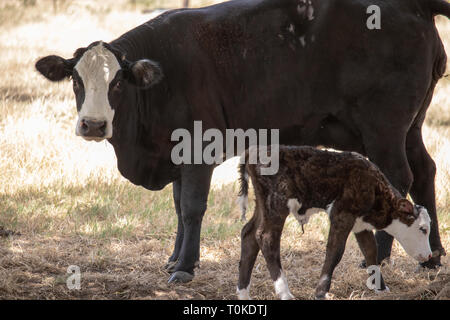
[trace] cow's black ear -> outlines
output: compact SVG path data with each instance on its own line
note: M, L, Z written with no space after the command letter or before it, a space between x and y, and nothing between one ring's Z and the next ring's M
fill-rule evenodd
M48 79L52 81L60 81L71 76L72 74L75 63L74 63L73 59L67 60L61 57L53 55L48 56L38 60L35 65L36 69L44 76Z
M143 59L132 63L129 67L129 78L130 82L141 88L147 89L156 84L161 80L163 76L162 71L160 67L157 63L147 59Z

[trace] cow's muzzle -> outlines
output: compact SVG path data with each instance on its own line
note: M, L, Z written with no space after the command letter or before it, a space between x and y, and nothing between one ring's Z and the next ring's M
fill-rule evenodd
M79 130L78 131L82 137L88 140L100 140L105 138L106 131L107 125L107 121L102 121L87 119L81 119L79 126Z

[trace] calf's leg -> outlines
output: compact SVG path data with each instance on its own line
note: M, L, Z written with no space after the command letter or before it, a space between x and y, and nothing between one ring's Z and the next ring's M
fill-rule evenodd
M326 299L331 285L332 274L333 274L335 268L340 261L344 253L347 239L350 232L354 224L354 220L350 213L339 212L335 209L333 209L330 216L330 229L327 242L325 263L324 263L318 285L316 286L315 298L319 300Z
M280 257L280 241L285 219L280 217L279 219L268 221L264 220L263 224L260 228L261 232L257 231L257 240L266 261L268 269L271 277L274 282L275 290L280 299L285 300L295 299L289 289L287 279L282 269ZM280 215L274 214L278 217ZM288 212L286 212L287 217ZM271 216L274 216L272 213Z
M259 246L256 239L256 213L258 209L255 209L255 214L251 220L246 224L242 230L241 235L241 256L239 264L239 280L237 288L237 293L240 300L250 300L249 289L252 271L258 254L260 250Z
M361 250L365 258L367 266L378 266L377 259L377 246L375 238L373 232L366 230L355 234L356 239ZM377 284L377 280L379 281L379 286L376 287L376 292L389 291L389 288L386 287L381 273L378 274L380 278L375 280L375 284ZM371 276L374 274L370 274Z

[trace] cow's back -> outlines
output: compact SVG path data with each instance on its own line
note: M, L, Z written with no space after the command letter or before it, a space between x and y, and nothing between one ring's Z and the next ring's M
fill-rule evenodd
M189 21L184 26L188 32L179 48L190 46L189 52L185 52L184 79L193 114L203 116L206 110L217 115L204 117L206 127L229 128L277 128L281 130L282 142L289 143L321 144L361 151L356 145L344 146L358 140L358 122L364 122L368 112L373 113L372 104L379 103L376 116L398 118L400 112L405 117L400 120L410 124L419 110L436 72L436 62L445 55L431 15L419 0L384 1L350 0L320 0L312 1L313 12L310 16L299 13L297 0L265 0L261 1L235 1L201 9L176 13L179 20ZM381 10L381 30L369 30L367 8L372 5L378 5ZM395 101L399 102L397 108L391 107Z

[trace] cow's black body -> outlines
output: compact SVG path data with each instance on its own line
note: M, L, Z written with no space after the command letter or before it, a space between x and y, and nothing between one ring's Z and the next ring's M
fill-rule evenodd
M353 151L366 155L380 167L395 187L405 194L410 191L414 201L427 207L432 220L437 221L434 186L435 165L423 145L421 129L436 83L445 71L446 55L434 23L434 14L450 14L449 5L437 0L312 0L313 16L300 10L303 0L236 0L205 8L170 11L126 33L108 44L125 54L129 61L146 58L159 62L164 74L162 81L147 91L129 87L123 101L115 102L114 133L110 141L116 152L120 172L132 182L151 190L159 190L173 181L175 205L179 219L178 233L172 258L172 270L193 273L194 265L199 258L200 227L208 196L212 167L205 165L174 166L169 158L174 142L170 142L172 130L179 128L193 129L194 120L202 120L203 129L252 128L280 128L280 144L324 146ZM381 8L381 30L369 30L365 24L369 16L366 12L367 7L374 4ZM382 233L378 236L381 259L389 255L392 238L385 238ZM433 223L430 239L432 249L442 252L437 223ZM176 271L172 279L184 280Z

